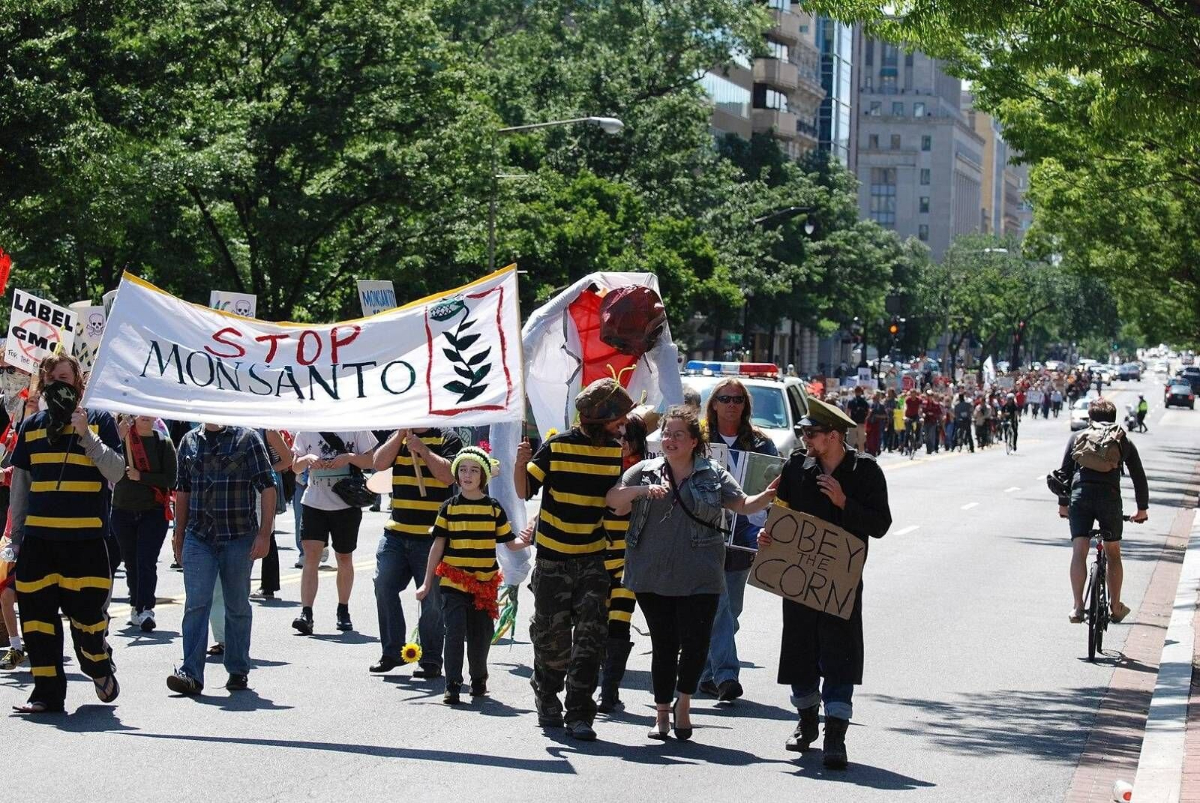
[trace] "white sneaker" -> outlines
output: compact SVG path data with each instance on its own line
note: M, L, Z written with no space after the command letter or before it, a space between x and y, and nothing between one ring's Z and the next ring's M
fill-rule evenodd
M327 566L331 566L329 558L330 556L330 551L328 547L325 547L322 552L321 559L321 565Z
M143 623L144 614L135 611L131 611L130 616L128 620L128 624L134 626L139 626Z
M156 626L155 618L153 610L146 610L141 615L140 628L145 632L150 632L154 630Z

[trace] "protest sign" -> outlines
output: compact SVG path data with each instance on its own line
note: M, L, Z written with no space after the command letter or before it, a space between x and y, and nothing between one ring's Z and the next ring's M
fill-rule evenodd
M84 372L90 372L102 339L106 317L104 306L92 305L90 301L79 301L68 306L78 314L75 330L74 355L79 359Z
M347 428L390 429L401 427L462 426L521 420L524 398L519 350L515 346L519 330L515 266L463 286L360 321L332 324L271 323L243 318L182 301L126 272L106 327L104 342L82 403L85 407L217 424L316 431Z
M393 282L389 280L357 280L357 285L360 301L364 316L368 317L395 308L397 305Z
M214 309L235 314L242 317L253 318L256 314L256 295L234 292L213 290L210 294L210 301L209 306Z
M18 421L23 417L21 410L24 401L19 395L30 387L31 375L9 365L5 363L0 365L0 394L3 398L3 404L11 420ZM0 338L0 355L5 352L6 338Z
M853 611L866 555L866 545L861 539L826 521L776 504L771 507L766 526L772 537L772 544L758 551L748 582L752 585L817 610L848 620Z
M5 345L5 360L11 366L30 374L35 372L41 360L60 349L67 354L71 353L78 316L76 312L31 295L21 290L14 290L14 298Z

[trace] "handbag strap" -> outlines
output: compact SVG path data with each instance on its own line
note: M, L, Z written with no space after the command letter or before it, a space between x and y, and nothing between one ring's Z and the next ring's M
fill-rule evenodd
M663 465L664 469L670 484L674 500L688 517L694 522L713 529L727 536L732 532L729 530L725 529L714 523L704 521L694 514L683 501L669 463L664 458Z

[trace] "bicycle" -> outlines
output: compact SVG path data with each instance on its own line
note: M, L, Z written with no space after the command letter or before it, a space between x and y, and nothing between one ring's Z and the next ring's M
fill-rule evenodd
M1102 653L1103 638L1111 619L1111 613L1107 593L1107 556L1104 547L1106 530L1094 529L1089 532L1089 539L1097 538L1096 557L1090 568L1085 593L1085 615L1088 626L1088 661L1094 663L1096 653ZM1122 516L1123 520L1127 522L1131 520L1129 516Z
M970 420L957 419L955 423L954 432L954 439L953 450L960 452L968 446L969 438L969 428L971 424Z
M907 419L905 429L901 445L901 453L910 459L914 459L921 442L921 423L919 420Z
M1011 421L1006 418L1002 421L1001 428L1001 435L1005 444L1006 455L1012 453L1015 449L1015 431Z

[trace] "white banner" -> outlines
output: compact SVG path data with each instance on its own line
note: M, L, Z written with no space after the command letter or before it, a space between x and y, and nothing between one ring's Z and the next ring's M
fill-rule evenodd
M256 314L256 295L229 291L212 290L210 294L210 308L252 319Z
M433 426L473 426L522 420L524 395L520 360L516 273L515 265L464 286L369 318L333 324L272 323L245 319L182 301L126 273L106 327L103 344L82 403L85 407L207 423L300 430L378 429Z
M14 290L14 299L5 346L5 361L11 366L30 374L35 373L41 360L60 349L66 354L71 355L78 315L73 311L36 297L20 290Z
M395 308L397 304L393 282L389 280L357 280L357 288L364 317L369 316Z
M81 301L71 304L70 308L78 314L75 329L74 355L78 358L84 371L89 373L94 363L103 334L106 317L104 305L92 305L90 301Z

